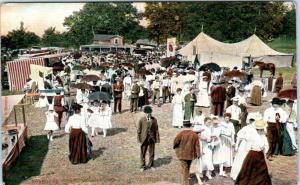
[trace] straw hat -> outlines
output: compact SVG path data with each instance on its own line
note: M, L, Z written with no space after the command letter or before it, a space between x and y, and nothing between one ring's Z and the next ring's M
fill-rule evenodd
M254 123L254 127L257 129L265 129L267 125L266 122L261 119L260 120L256 120Z

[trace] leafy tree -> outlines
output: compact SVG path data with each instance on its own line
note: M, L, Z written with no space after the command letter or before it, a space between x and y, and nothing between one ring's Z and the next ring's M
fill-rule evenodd
M287 36L292 38L296 38L296 10L294 6L293 5L292 9L285 14L283 24L283 34Z
M65 41L62 34L61 33L56 31L55 28L56 27L49 27L49 28L45 30L43 35L41 41L44 46L56 46L60 47L65 45L64 43Z
M139 35L137 33L143 34L144 30L139 24L139 21L142 17L138 13L135 7L134 7L129 3L87 3L80 12L75 12L70 16L65 19L64 24L68 29L68 37L73 41L74 45L78 46L82 44L91 44L94 34L116 34L124 36L128 41L133 42L137 40Z
M24 23L22 21L18 30L14 30L8 33L5 39L7 43L6 46L7 47L11 49L15 49L26 48L39 44L40 40L39 35L38 37L35 33L27 31L26 30L24 27Z

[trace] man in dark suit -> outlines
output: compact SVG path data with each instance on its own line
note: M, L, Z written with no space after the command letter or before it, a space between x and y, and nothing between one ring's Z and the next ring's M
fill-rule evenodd
M226 100L226 89L223 85L222 86L223 82L213 82L214 86L212 86L211 91L211 100L213 107L212 105L212 110L211 110L213 115L218 116L223 116L224 107L224 103Z
M196 126L195 125L194 130L192 130L188 128L192 125L190 124L186 124L185 127L188 127L187 128L179 133L176 137L174 141L173 148L176 152L176 155L180 161L182 169L183 181L182 185L189 185L189 172L191 164L193 159L199 158L201 153L200 148L199 138L197 133L199 133L203 131L201 127L202 126ZM201 183L202 183L201 179L197 177L199 185Z
M149 105L144 108L144 112L146 115L139 120L137 132L138 138L138 142L141 143L141 156L140 154L141 162L141 171L143 171L146 169L145 162L145 158L148 147L149 147L149 159L148 168L152 168L154 163L155 149L155 143L159 143L160 142L159 131L157 121L151 114L152 114L152 109Z
M230 80L229 82L228 80L229 86L227 87L226 100L227 100L226 103L226 108L232 105L233 101L232 103L232 98L235 97L236 92L236 88L232 85L233 83L234 82Z
M73 113L72 105L73 105L75 101L74 98L70 97L70 92L66 92L65 94L64 101L64 110L66 113L66 119L68 120L70 116L72 116L74 112Z
M122 94L124 90L124 86L121 82L123 81L121 79L117 79L117 83L113 84L113 88L114 104L114 110L115 114L118 107L119 114L120 112L121 114L122 106Z
M275 93L279 93L280 91L283 87L283 80L282 73L279 73L279 78L278 76L275 82Z
M133 83L134 83L132 87L131 88L130 104L130 111L132 112L136 112L138 107L138 101L140 89L139 85L137 84L138 80L136 79L134 79Z

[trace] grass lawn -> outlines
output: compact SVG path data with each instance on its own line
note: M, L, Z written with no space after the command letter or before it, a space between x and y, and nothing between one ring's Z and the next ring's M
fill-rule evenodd
M267 44L273 49L280 52L289 53L296 53L296 39L285 38L283 37L279 37L277 38L272 41L268 43Z

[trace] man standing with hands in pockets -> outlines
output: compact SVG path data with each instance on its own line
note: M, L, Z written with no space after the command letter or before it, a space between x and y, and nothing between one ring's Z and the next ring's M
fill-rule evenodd
M146 106L144 109L145 116L141 118L138 124L137 134L138 136L138 142L141 143L141 156L140 154L141 160L141 171L142 171L146 170L145 159L146 153L149 146L149 159L148 168L152 168L154 163L155 149L155 143L159 143L160 142L159 131L157 122L156 118L152 116L152 109L150 106Z

